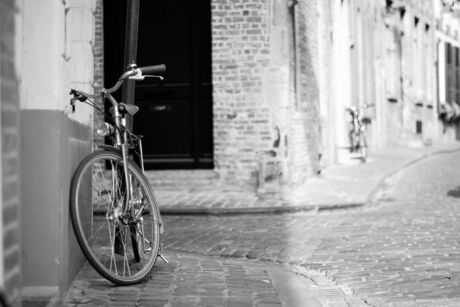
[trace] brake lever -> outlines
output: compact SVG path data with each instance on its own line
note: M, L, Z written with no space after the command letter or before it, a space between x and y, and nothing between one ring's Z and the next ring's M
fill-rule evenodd
M141 70L137 68L133 68L131 71L131 73L135 73L133 75L129 76L128 77L129 80L141 81L145 79L145 76L143 75Z
M151 75L136 75L128 77L129 80L142 81L146 78L155 78L161 80L159 81L163 81L165 79L161 76Z
M154 75L146 75L143 77L151 78L155 78L160 80L161 81L165 80L164 79L162 76Z

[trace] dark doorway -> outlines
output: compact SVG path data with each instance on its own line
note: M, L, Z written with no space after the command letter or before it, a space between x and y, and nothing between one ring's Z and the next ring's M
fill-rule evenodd
M210 1L191 1L187 0L161 1L140 0L140 7L137 64L141 66L160 64L166 64L167 70L165 81L162 85L152 79L136 83L135 101L141 110L134 118L134 132L144 136L144 154L146 167L150 169L180 169L213 168L212 99L211 76L211 8ZM126 0L104 0L105 85L111 86L123 71L124 30L126 10Z
M418 120L416 122L416 134L421 135L422 133L422 126L423 128L422 124L423 125L422 121Z

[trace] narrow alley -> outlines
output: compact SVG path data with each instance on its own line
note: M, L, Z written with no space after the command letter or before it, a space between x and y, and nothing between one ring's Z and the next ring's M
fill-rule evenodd
M0 0L0 285L0 296L12 307L103 306L229 307L380 306L460 306L460 0L213 0L201 1L95 0Z
M115 288L95 274L90 267L82 271L69 292L65 306L119 305L121 301L113 299L128 291L136 298L136 306L345 306L452 306L460 304L460 252L459 248L460 186L458 180L460 173L460 152L450 152L429 157L393 175L376 195L374 201L362 208L311 213L222 216L165 216L165 223L170 226L164 237L165 254L172 260L170 266L161 263L150 281L137 287ZM291 290L280 282L280 277L296 279ZM298 273L290 275L289 271Z

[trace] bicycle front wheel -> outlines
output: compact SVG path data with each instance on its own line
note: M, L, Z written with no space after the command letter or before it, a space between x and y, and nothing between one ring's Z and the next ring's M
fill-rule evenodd
M147 180L140 169L132 160L128 161L130 193L126 193L126 184L123 169L123 160L120 153L107 151L96 151L85 158L78 167L72 180L70 204L70 216L77 239L84 254L90 263L102 276L118 285L132 285L140 282L148 276L153 268L159 251L160 231L160 217L153 193Z

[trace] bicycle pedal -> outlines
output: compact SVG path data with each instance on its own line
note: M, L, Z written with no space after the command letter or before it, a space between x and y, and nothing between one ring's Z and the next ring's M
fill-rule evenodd
M158 257L160 258L167 264L169 264L169 262L162 254L158 254L157 258Z

